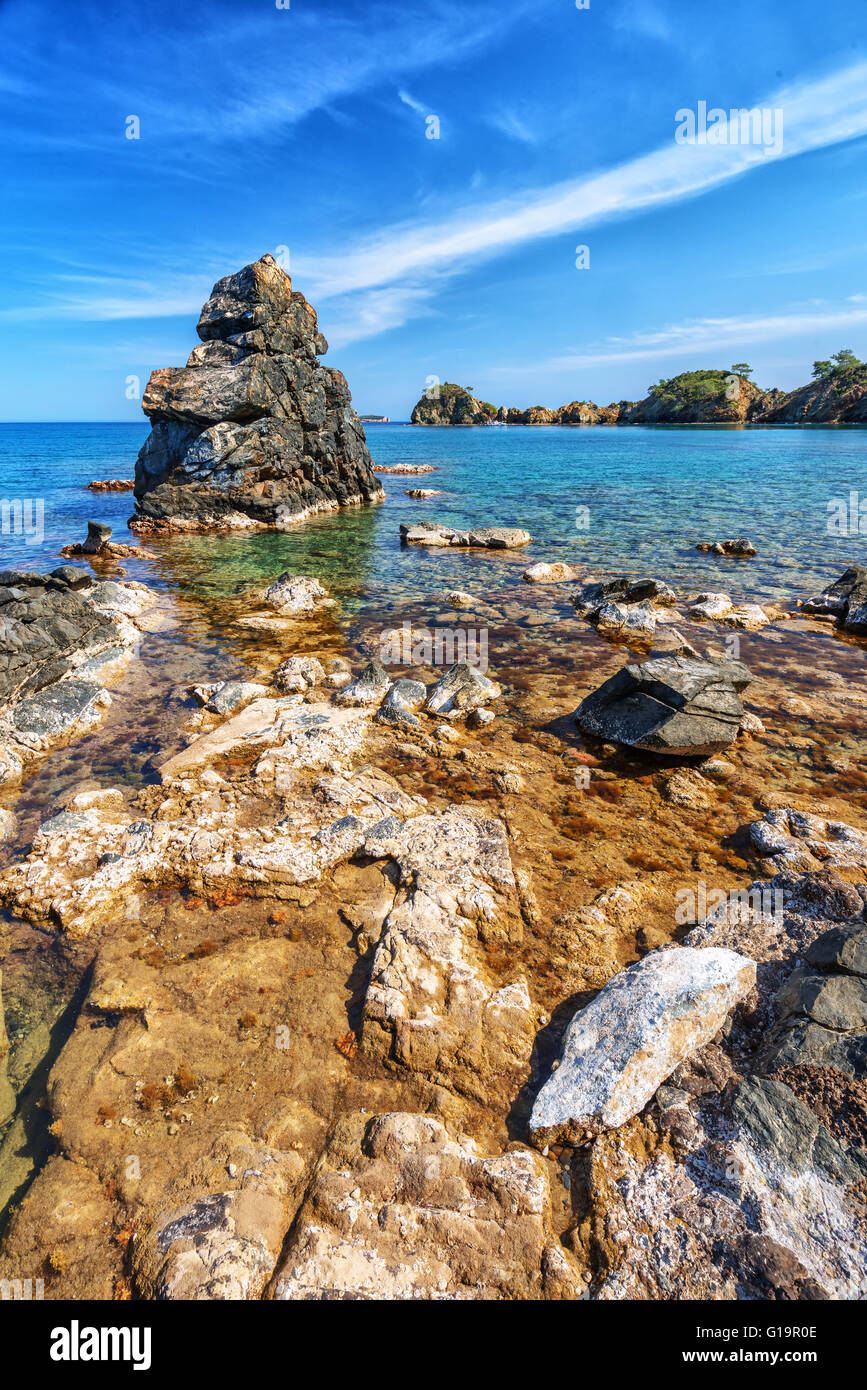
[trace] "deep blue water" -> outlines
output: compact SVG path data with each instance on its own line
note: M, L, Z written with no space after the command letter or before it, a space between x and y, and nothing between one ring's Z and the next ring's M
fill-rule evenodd
M368 441L376 463L432 463L438 471L417 478L385 474L386 504L314 519L289 533L176 539L151 545L157 560L130 571L151 580L207 592L227 592L286 566L317 574L355 601L428 590L438 583L469 583L469 576L490 577L516 562L488 555L425 552L399 545L398 523L427 517L458 523L522 525L535 537L529 558L557 558L609 572L652 572L680 583L724 588L737 595L798 597L814 590L853 562L867 563L867 535L828 535L828 502L856 490L867 501L867 429L800 429L548 427L442 429L384 425L368 427ZM0 424L0 499L43 500L44 536L0 533L0 566L54 567L60 546L83 537L89 517L113 524L116 539L129 539L125 524L133 509L132 494L92 494L85 489L91 478L131 477L137 452L148 431L142 424ZM759 556L748 563L717 559L696 553L696 541L746 535L758 546ZM442 488L443 496L413 502L404 492L414 486Z

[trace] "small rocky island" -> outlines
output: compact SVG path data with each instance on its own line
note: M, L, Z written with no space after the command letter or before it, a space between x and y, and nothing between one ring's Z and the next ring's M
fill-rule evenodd
M185 368L162 368L152 372L141 403L153 426L137 460L135 481L136 511L129 528L140 535L262 527L282 528L315 513L377 500L383 496L345 378L339 370L319 364L328 344L318 329L316 312L270 254L217 282L196 326L201 343L192 350Z
M425 393L412 410L412 425L535 425L770 424L867 423L867 365L843 349L830 360L815 362L813 381L789 393L777 389L763 390L750 380L749 364L737 363L732 368L689 371L653 384L642 401L622 401L599 407L592 401L576 400L555 409L540 405L527 408L495 406L474 396L471 389L447 382Z

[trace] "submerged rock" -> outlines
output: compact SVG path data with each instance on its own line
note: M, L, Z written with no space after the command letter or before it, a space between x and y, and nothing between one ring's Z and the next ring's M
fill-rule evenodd
M750 825L750 839L755 850L779 870L808 871L824 867L846 867L867 868L867 834L852 826L791 808L780 808L767 811L762 819Z
M217 282L201 313L197 330L201 341L184 368L153 371L141 402L153 428L137 459L135 491L137 506L130 528L140 534L265 526L280 528L317 512L379 499L384 492L373 474L362 425L350 404L350 394L343 374L318 362L328 345L318 330L315 312L270 254Z
M316 578L292 575L286 570L265 590L264 599L266 604L275 610L282 616L313 611L320 601L328 597L327 592Z
M737 737L743 712L738 693L752 680L749 671L742 663L708 658L700 660L677 655L663 656L625 667L584 700L574 714L578 725L589 735L659 754L706 756L726 749Z
M744 538L721 540L710 542L701 542L696 545L696 550L705 553L735 557L752 557L758 553L752 542Z
M550 583L574 580L579 576L576 568L564 562L538 562L529 567L523 574L522 579L528 583Z
M755 963L728 949L677 947L653 952L611 980L588 1006L576 1015L566 1032L560 1066L538 1095L529 1121L536 1143L573 1142L603 1128L618 1127L640 1111L680 1063L718 1034L732 1009L753 990L756 976Z

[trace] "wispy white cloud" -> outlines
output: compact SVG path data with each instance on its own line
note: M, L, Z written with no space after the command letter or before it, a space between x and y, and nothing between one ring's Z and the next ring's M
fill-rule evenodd
M521 194L495 203L467 207L436 223L392 225L346 253L322 257L298 257L297 265L320 298L397 282L407 275L453 275L479 259L504 253L528 242L586 228L608 218L630 216L704 193L773 162L867 134L867 62L861 62L820 80L776 92L755 104L784 110L784 139L779 154L755 145L680 145L671 143L605 171Z
M513 108L491 111L486 117L486 122L490 127L509 138L528 145L536 145L538 137L536 133L527 122Z
M791 85L754 103L784 110L783 148L775 154L752 145L679 145L672 141L606 170L494 200L469 204L440 219L402 222L324 256L293 247L293 279L338 330L332 336L344 343L385 331L431 310L431 303L445 282L481 262L539 240L574 231L583 237L586 229L607 219L631 217L701 195L772 163L867 134L867 62L857 63L814 81ZM158 283L148 279L53 298L31 310L13 307L1 312L3 317L146 318L195 313L209 287L201 278L172 274Z
M335 104L447 61L459 61L522 20L539 0L517 0L505 10L496 0L475 0L470 6L457 0L432 0L422 17L394 0L373 0L361 8L292 7L196 5L178 10L173 25L154 23L146 7L127 5L108 21L101 6L82 6L72 33L46 30L42 8L32 0L13 0L0 8L0 43L4 50L5 75L0 80L0 96L33 98L29 121L19 132L19 148L44 146L118 149L116 126L126 112L138 113L150 141L195 146L199 160L205 160L208 145L279 134L318 110L333 110ZM195 101L190 100L190 71L199 74ZM88 112L90 129L78 135L82 109ZM92 114L110 109L112 125Z
M400 89L398 93L400 101L421 116L427 116L430 109L413 97L405 89Z
M550 375L557 372L587 369L603 365L626 363L729 349L741 351L764 342L789 340L834 331L846 332L867 325L867 305L860 302L866 296L852 295L843 304L798 308L779 314L695 319L681 324L668 325L656 331L634 334L627 338L610 338L598 348L558 355L516 366L493 368L490 375L513 376L518 370L524 375ZM856 303L859 307L844 307Z

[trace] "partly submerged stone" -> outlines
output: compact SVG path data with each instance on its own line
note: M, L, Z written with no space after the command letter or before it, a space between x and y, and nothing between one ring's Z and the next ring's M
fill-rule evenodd
M576 568L564 562L537 562L524 571L522 578L526 583L550 583L574 580L579 576Z
M752 680L749 671L742 663L706 658L701 660L677 655L666 655L638 664L629 664L582 701L574 716L584 733L653 753L679 755L708 755L725 750L736 738L744 712L738 695Z
M752 542L745 538L738 538L707 542L701 542L696 545L696 550L701 552L740 558L755 556L758 552Z
M733 1008L753 990L756 976L755 963L727 949L679 947L655 951L611 980L588 1006L576 1014L566 1032L561 1063L536 1098L529 1125L536 1143L573 1142L602 1129L620 1126L640 1111L679 1064L718 1034Z
M424 702L427 694L426 686L421 682L408 679L398 679L389 689L377 715L377 722L411 728L419 726L420 722L415 713Z
M839 579L830 585L818 596L804 601L801 607L808 613L832 615L844 629L859 634L867 634L867 567L855 565L847 569Z
M206 702L205 707L209 712L223 715L237 711L254 700L268 695L267 687L254 682L240 681L225 681L218 684Z
M779 870L808 871L824 867L867 868L867 833L842 822L831 820L791 808L780 808L767 811L761 820L750 825L750 838L754 849Z
M265 603L283 616L313 611L320 602L328 597L327 592L318 580L312 577L293 575L286 570L266 590L264 596Z
M500 688L475 668L463 661L452 666L434 687L428 696L425 706L426 711L433 714L445 714L453 712L468 712L483 705L500 694Z
M718 621L724 619L731 611L733 607L732 601L729 595L721 592L707 591L699 593L687 608L687 616L694 621Z
M473 548L506 549L521 548L533 540L528 532L520 528L499 527L460 529L432 522L422 522L414 524L400 524L401 539L408 544L420 544L430 546L452 546Z
M362 670L357 678L341 690L336 698L339 704L346 705L364 706L380 703L391 685L391 679L380 662L370 661Z

